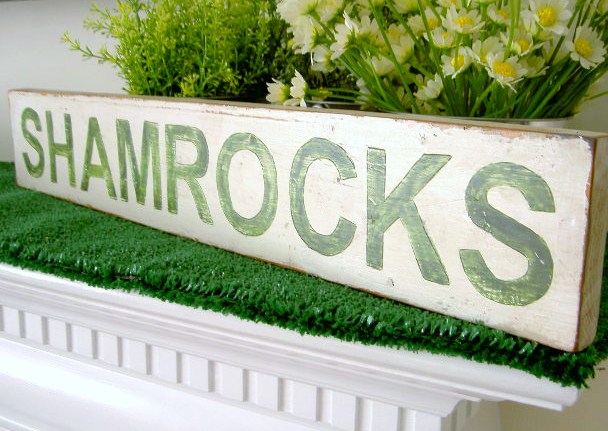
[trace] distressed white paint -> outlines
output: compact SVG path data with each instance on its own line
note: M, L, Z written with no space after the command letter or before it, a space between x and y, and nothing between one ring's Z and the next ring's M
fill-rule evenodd
M261 105L229 104L178 100L40 93L21 91L10 94L18 181L22 185L183 236L299 270L428 309L495 327L565 350L577 350L591 342L597 314L601 268L584 266L587 261L601 262L607 209L598 204L595 230L589 223L590 195L597 201L605 199L606 191L593 171L605 172L606 140L595 136L586 137L488 125L472 125L435 122L422 118L275 109ZM554 261L553 281L545 296L528 306L501 305L480 295L465 275L458 251L465 249L479 250L496 276L509 281L526 273L528 263L522 255L491 237L471 221L465 208L465 191L473 175L485 166L506 161L526 167L544 179L552 191L556 209L555 213L532 212L519 191L499 186L489 192L490 204L540 235L546 242ZM452 158L414 199L426 229L437 250L449 277L449 287L423 279L406 230L398 221L384 234L384 267L380 270L366 265L367 213L367 148L383 149L386 155L386 194L391 192L423 154L443 154ZM222 211L216 184L216 170L219 152L229 135L244 132L254 134L268 147L277 169L278 208L271 226L260 236L245 236L233 228ZM129 201L109 198L104 180L92 177L88 191L81 190L89 118L95 117L99 122L116 193L120 193L115 121L121 119L129 120L138 158L144 120L159 124L163 209L153 209L151 175L145 205L137 204L129 172ZM289 187L292 161L299 148L314 137L330 140L345 150L355 166L357 177L341 181L333 164L323 159L312 164L306 178L305 203L312 227L321 234L331 233L341 215L358 227L348 248L336 256L324 256L308 247L296 232L290 211ZM198 180L207 201L213 224L203 223L197 213L189 186L178 180L178 214L168 213L164 129L169 124L192 126L204 132L210 160L206 174ZM250 217L259 211L264 191L261 166L251 152L243 151L234 155L228 177L234 209L243 217ZM50 110L55 127L54 140L65 143L63 114L70 114L73 128L76 187L69 186L65 157L57 157L58 182L50 181L45 112ZM36 154L23 137L21 115L27 107L40 114L41 130L28 126L47 152L44 173L40 178L31 177L24 164L24 153L35 163ZM176 161L187 166L197 160L192 143L178 142ZM582 300L590 310L582 325L580 312ZM596 245L590 246L589 231L597 231ZM94 152L93 163L99 163L98 155Z

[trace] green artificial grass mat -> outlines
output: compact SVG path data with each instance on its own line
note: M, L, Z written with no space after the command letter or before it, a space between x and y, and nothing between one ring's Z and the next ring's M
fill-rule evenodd
M493 329L409 306L300 273L152 229L36 192L16 187L14 164L0 162L0 262L85 282L93 286L134 292L183 305L219 312L308 334L334 337L349 341L457 356L480 362L507 366L569 386L582 387L593 376L598 363L608 357L608 303L606 270L604 274L600 319L596 340L590 347L579 353L566 353Z

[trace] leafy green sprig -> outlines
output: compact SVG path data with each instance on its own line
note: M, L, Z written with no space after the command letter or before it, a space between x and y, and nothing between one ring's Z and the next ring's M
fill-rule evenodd
M85 28L113 40L113 44L95 49L83 44L66 33L62 39L73 50L80 52L85 59L92 59L115 66L126 83L126 91L132 94L195 97L258 97L262 95L263 84L269 79L269 65L280 41L274 37L275 28L284 26L275 13L274 0L118 0L114 8L102 8L93 3L91 13L84 23Z

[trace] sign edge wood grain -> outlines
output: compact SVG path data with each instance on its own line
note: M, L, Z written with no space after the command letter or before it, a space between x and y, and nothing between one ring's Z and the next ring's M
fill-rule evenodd
M608 137L594 139L594 164L589 193L590 197L589 216L584 274L581 296L579 327L579 335L577 345L574 346L573 351L579 351L589 346L594 341L598 322L602 289L601 285L604 261L604 252L606 245L606 238L608 231L608 213L605 208L608 204Z

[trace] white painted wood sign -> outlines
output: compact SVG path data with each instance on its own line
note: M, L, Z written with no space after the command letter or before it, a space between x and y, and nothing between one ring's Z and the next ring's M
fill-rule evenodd
M497 328L567 351L578 351L592 342L597 324L607 220L608 168L608 137L596 134L576 135L479 123L447 122L421 117L277 108L272 106L177 99L12 91L10 101L18 184L140 223L420 307Z

